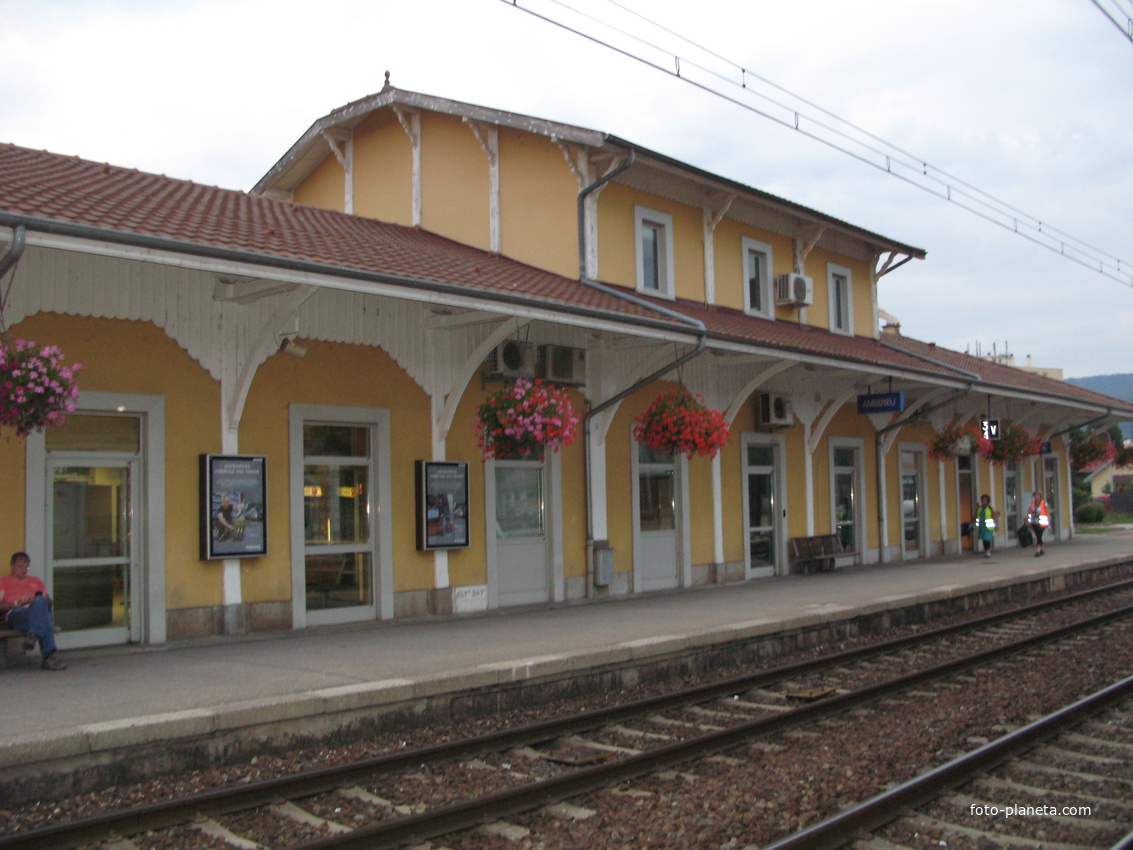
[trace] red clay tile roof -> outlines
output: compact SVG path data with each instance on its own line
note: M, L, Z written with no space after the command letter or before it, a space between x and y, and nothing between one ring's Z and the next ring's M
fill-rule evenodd
M33 217L222 250L249 252L269 264L273 258L327 266L327 271L338 269L458 286L475 296L520 297L535 304L579 308L620 318L672 325L677 324L650 310L582 286L578 282L414 228L400 226L303 205L59 155L7 145L0 147L0 213Z
M1054 395L1096 406L1111 407L1115 410L1133 413L1133 406L1129 403L1071 384L1013 367L986 360L900 335L885 336L886 342L907 352L930 358L945 364L979 375L982 381L992 387L1033 392L1037 394Z
M400 226L308 206L11 145L0 145L0 223L26 222L32 231L59 224L76 225L79 235L137 244L138 239L167 241L170 251L237 252L243 259L268 265L290 262L328 273L390 279L409 287L441 284L487 300L510 300L633 323L687 328L650 310L582 285L578 282L414 228ZM684 301L656 301L704 323L711 337L780 351L946 379L964 378L948 366L977 373L989 384L1133 412L1133 407L1085 389L900 337L873 338L838 335L816 328L750 317L738 311Z

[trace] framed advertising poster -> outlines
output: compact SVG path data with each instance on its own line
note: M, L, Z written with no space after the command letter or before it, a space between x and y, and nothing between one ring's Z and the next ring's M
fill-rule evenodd
M417 527L418 549L423 551L427 550L465 548L469 547L468 488L468 462L416 461L417 499Z
M262 456L240 456L200 455L200 556L203 560L265 556L267 552L266 533L266 458Z

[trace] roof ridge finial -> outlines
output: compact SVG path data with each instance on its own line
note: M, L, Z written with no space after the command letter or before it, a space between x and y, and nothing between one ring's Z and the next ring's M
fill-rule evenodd
M385 78L384 82L383 91L387 90L392 88L390 80L391 73L388 69L385 73Z

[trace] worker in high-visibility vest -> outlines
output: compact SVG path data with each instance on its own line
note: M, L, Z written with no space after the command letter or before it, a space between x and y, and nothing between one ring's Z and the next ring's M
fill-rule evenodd
M1043 542L1043 532L1050 526L1051 522L1049 507L1040 490L1034 490L1033 501L1029 507L1027 520L1031 527L1036 539L1036 547L1035 558L1044 555Z
M980 502L976 514L976 521L977 539L982 542L985 557L990 558L992 554L996 524L996 513L990 503L990 496L985 494L980 497Z

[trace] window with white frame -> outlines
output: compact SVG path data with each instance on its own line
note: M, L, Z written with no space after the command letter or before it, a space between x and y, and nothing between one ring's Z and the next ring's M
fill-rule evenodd
M827 265L828 282L829 326L832 332L845 334L853 334L852 279L851 269L831 263Z
M744 295L745 311L750 314L766 318L774 318L774 308L772 271L773 267L771 246L766 243L744 237L742 242L744 277Z
M673 224L671 215L635 206L636 274L637 290L643 293L668 298L674 298L673 247Z

